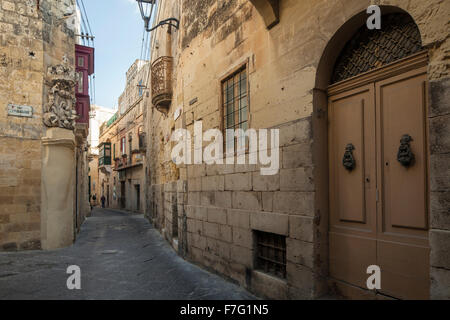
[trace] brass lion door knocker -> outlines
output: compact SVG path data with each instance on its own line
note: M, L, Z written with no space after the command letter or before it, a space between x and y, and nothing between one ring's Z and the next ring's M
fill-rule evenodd
M356 166L356 162L353 156L353 150L355 150L355 148L353 144L349 143L346 147L343 159L343 164L346 170L347 170L350 172L354 170Z
M403 135L400 141L400 145L397 156L397 160L401 163L401 165L407 168L413 165L415 158L414 154L411 149L410 142L414 140L412 138L410 135L406 134L404 135Z

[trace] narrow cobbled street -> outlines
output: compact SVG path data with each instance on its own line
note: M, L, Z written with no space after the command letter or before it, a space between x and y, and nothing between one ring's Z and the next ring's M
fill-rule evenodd
M253 299L254 297L241 288L180 258L164 240L158 231L154 229L142 215L130 215L125 213L97 208L84 224L75 244L68 248L52 251L36 251L0 253L0 299L176 299ZM81 268L81 290L68 290L66 283L67 279L70 275L66 273L67 267L75 264Z

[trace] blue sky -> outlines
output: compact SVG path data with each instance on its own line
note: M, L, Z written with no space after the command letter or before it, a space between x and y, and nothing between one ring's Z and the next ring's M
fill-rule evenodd
M96 104L102 106L112 108L116 107L118 98L124 89L126 78L125 74L129 67L136 59L140 58L144 23L140 14L136 0L83 0L85 5L92 31L95 37L95 63L96 85Z

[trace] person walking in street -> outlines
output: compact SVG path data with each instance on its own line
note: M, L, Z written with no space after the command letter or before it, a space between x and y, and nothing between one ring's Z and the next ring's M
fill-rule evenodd
M90 203L91 211L93 208L96 204L96 196L94 193L91 197Z
M105 208L105 203L106 199L104 195L103 194L101 198L102 208Z

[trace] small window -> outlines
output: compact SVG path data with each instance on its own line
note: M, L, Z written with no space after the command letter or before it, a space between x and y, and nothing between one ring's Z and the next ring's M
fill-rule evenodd
M145 149L145 139L146 135L143 130L143 126L141 126L140 128L139 126L138 133L139 149L141 150Z
M286 237L280 235L258 231L255 231L256 239L256 269L283 279L287 278L286 277Z
M143 93L143 87L142 85L143 81L141 80L140 79L138 87L138 91L139 97L142 97Z
M83 93L84 91L84 73L82 71L78 71L80 72L77 72L78 80L78 93Z
M121 154L124 154L126 151L126 139L127 138L123 137L121 139L121 149L120 147Z
M238 138L226 137L226 129L232 129L234 130L241 129L247 132L248 128L248 104L247 71L245 66L231 75L222 82L222 88L223 114L224 116L223 121L224 135L226 138L226 151L232 151L233 140ZM245 143L245 136L239 141L241 144ZM235 150L237 150L238 143L234 142Z
M84 57L78 57L78 67L83 67L85 66L85 62Z

